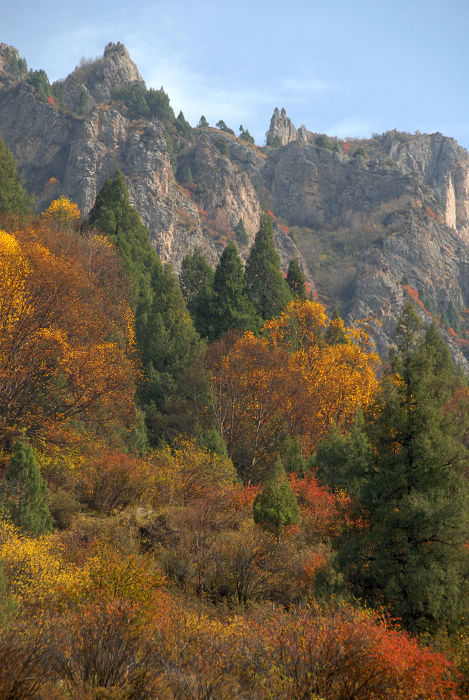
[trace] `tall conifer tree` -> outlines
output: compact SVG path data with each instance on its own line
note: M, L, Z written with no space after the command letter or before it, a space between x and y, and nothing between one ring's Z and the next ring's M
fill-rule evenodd
M22 437L17 441L5 475L5 502L13 522L26 532L35 536L45 534L51 531L53 522L47 506L48 490L37 465L31 445Z
M306 300L305 278L300 266L297 258L293 258L290 262L287 274L287 283L293 296L302 300Z
M7 148L3 140L0 135L0 214L16 214L23 216L32 209L32 199L25 191L22 177L18 175L16 163L12 153Z
M213 304L212 300L213 294L213 285L214 271L199 248L195 248L192 252L186 255L182 261L181 270L179 278L182 292L185 299L196 329L202 338L208 338L210 334L211 319L210 316Z
M300 517L300 512L297 500L285 472L281 459L277 457L269 477L263 489L256 497L253 506L254 521L259 524L265 529L275 533L278 542L281 534L287 525L299 523Z
M280 259L275 249L273 240L272 223L269 215L265 213L261 216L259 231L257 233L246 264L246 284L249 296L262 319L266 320L274 317L282 311L291 299L291 294L288 285L282 275L280 267Z
M135 294L135 316L137 345L144 369L144 375L139 388L139 396L146 418L150 442L155 445L168 436L167 430L178 432L179 421L183 419L184 429L188 431L187 418L190 413L191 393L201 388L187 382L187 374L191 365L200 357L203 347L187 309L177 278L169 265L163 266L151 244L148 230L144 226L136 209L130 205L128 192L122 174L118 171L114 179L107 179L96 199L96 203L90 213L90 223L104 232L115 242L134 286ZM174 400L177 396L179 408L176 412ZM184 404L184 411L179 407Z
M223 252L215 272L213 284L212 313L211 312L212 324L209 337L212 341L221 337L228 329L232 328L244 331L250 329L258 329L261 320L257 317L254 307L245 290L243 265L238 253L236 246L233 242L229 242Z
M345 465L345 475L357 497L360 509L354 527L345 532L339 545L339 561L354 593L373 605L384 605L412 631L431 630L441 626L457 624L467 603L468 586L467 579L468 555L464 547L469 525L469 497L467 481L462 470L467 461L467 453L459 438L460 425L445 407L457 382L457 377L447 352L433 326L422 339L419 319L410 303L405 309L396 330L397 349L391 354L391 372L383 381L382 390L373 412L366 425L366 433L372 449L365 448L361 460ZM349 463L351 451L341 449L343 459Z

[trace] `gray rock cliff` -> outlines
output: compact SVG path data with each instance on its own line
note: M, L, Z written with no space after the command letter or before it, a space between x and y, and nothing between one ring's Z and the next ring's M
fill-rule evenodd
M113 88L135 82L145 84L136 66L131 59L126 48L121 42L116 43L110 43L106 46L102 57L94 60L84 61L62 82L66 107L71 110L76 110L78 106L80 112L88 112L94 105L106 102L110 99Z
M9 73L1 57L12 53L0 51L0 132L24 173L28 187L35 192L40 211L57 195L64 193L77 202L85 216L105 179L121 169L132 200L149 229L154 246L162 258L178 267L186 252L199 245L214 264L229 239L236 239L235 228L241 218L245 225L248 240L236 241L244 260L258 228L261 210L269 210L273 222L275 239L285 270L292 256L298 257L311 287L330 308L337 303L348 322L367 317L379 352L385 356L405 298L412 298L423 319L437 318L455 359L467 368L464 352L469 358L469 322L465 309L469 307L469 154L452 139L439 134L406 134L393 131L366 140L352 139L345 141L310 132L303 126L297 130L284 111L275 109L268 134L281 146L258 147L212 127L197 128L182 136L174 124L142 116L110 98L113 87L143 80L122 44L108 44L102 58L77 68L64 82L65 109L40 101L29 83ZM88 97L87 109L78 115L73 102L85 90Z
M274 145L279 145L283 146L291 142L297 140L297 131L291 119L288 117L284 108L282 108L280 112L276 107L272 116L268 133L268 142L270 141Z

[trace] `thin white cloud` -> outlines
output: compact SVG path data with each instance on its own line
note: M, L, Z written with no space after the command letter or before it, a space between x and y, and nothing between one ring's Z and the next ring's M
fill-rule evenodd
M49 62L52 66L49 70L49 77L51 81L64 78L77 66L82 58L95 58L103 55L104 48L109 41L117 41L116 34L112 26L107 25L105 30L92 26L72 28L62 33L58 32L51 39L49 43L49 54L52 58Z
M342 138L349 137L363 138L369 136L377 130L370 121L365 120L358 116L351 116L335 122L325 129L325 133Z
M176 114L181 110L190 123L196 124L203 113L212 125L221 119L237 131L239 123L245 123L276 103L276 96L268 91L249 86L240 88L236 86L231 89L214 81L213 75L208 75L193 69L183 52L177 54L173 52L169 57L163 52L156 57L142 56L141 72L145 79L148 87L159 89L162 85L170 98L171 104Z

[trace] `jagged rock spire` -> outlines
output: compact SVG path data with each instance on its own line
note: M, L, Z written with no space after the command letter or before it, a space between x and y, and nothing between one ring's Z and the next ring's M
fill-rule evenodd
M293 141L297 140L297 131L291 119L288 117L284 108L280 110L276 107L272 116L269 130L267 133L267 141L268 145L279 145L283 146Z
M80 100L87 104L88 110L93 104L106 102L110 99L112 88L135 82L145 84L126 47L120 42L115 43L109 42L105 48L103 57L90 61L83 61L65 80L63 84L65 96L65 105L75 112L77 108L77 101Z

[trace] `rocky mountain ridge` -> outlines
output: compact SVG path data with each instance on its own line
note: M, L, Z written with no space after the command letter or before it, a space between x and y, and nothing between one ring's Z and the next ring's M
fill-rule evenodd
M463 353L469 345L465 310L469 305L469 154L452 139L439 134L408 134L392 131L367 139L341 140L296 127L283 110L275 109L267 136L269 146L259 147L220 129L206 126L180 132L178 122L140 114L134 106L112 99L113 90L120 86L146 86L123 44L108 44L102 58L81 65L59 85L64 104L41 100L25 77L11 73L13 47L0 46L0 132L24 173L27 187L35 192L41 210L61 192L75 200L86 215L105 179L120 169L127 183L131 200L140 212L160 256L178 267L185 254L197 244L214 264L227 241L234 237L244 259L257 230L261 211L266 208L272 217L276 242L285 268L293 255L299 258L311 286L329 306L338 305L348 320L371 316L370 328L381 355L385 354L404 299L411 296L423 318L437 316L456 360L467 368ZM235 230L240 218L245 224L248 240L237 240Z

